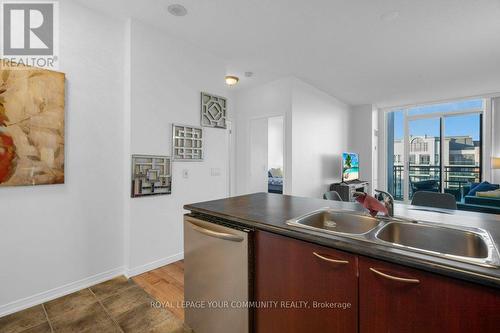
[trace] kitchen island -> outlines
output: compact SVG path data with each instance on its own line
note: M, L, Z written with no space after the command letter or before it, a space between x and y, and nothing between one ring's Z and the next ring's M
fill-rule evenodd
M450 257L442 257L377 242L368 242L360 239L310 230L287 224L287 221L326 207L339 211L363 212L363 208L358 204L262 193L257 193L238 197L186 205L189 217L215 224L243 228L254 234L249 243L249 299L259 301L306 301L309 305L301 309L286 307L267 309L257 308L250 311L249 331L261 332L296 331L315 329L336 332L443 332L497 331L500 324L500 272L498 268L455 260ZM395 205L395 215L406 219L459 228L476 228L486 231L495 245L500 243L500 217L494 215L442 210L435 210L405 205ZM332 304L350 304L350 309L331 308Z

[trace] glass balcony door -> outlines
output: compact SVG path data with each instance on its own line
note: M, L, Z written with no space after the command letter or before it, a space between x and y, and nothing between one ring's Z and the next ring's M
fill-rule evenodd
M412 199L414 193L421 191L442 192L442 165L441 152L442 122L441 118L430 118L416 119L408 116L407 120L406 149L406 154L407 180L408 198Z
M466 184L481 182L482 154L482 114L466 114L464 115L447 116L443 118L443 131L444 135L443 152L444 173L443 174L443 192L454 195L458 201L462 201L462 196L467 194L463 189Z
M388 113L386 119L387 189L398 200L410 201L415 193L419 191L429 191L447 193L454 195L457 201L463 200L465 185L481 181L482 177L483 143L483 115L485 111L485 100L477 99L439 104L427 105L396 109Z

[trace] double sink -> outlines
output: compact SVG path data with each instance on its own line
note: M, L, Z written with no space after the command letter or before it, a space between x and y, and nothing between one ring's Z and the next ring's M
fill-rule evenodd
M335 210L328 208L324 208L291 220L287 221L288 225L327 234L351 238L414 252L422 253L453 260L488 267L500 268L500 256L494 242L488 232L482 229L446 225L395 217L373 217L360 213Z

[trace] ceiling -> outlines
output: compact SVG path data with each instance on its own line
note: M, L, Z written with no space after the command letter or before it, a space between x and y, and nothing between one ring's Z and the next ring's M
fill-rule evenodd
M228 74L235 74L241 77L241 84L235 89L243 89L285 76L295 76L349 104L373 104L385 106L469 96L486 93L500 92L500 0L237 0L84 0L86 6L124 17L132 17L163 29L169 34L183 39L226 61ZM166 11L167 4L180 3L188 9L188 16L175 18ZM250 70L256 74L249 79L242 74Z

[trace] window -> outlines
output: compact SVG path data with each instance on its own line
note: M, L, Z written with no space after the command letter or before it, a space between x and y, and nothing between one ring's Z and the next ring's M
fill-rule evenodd
M458 201L462 199L462 187L468 183L481 181L483 130L483 115L486 102L482 99L468 100L396 109L386 114L387 125L386 129L388 165L387 172L387 189L397 200L410 200L415 192L429 188L454 195Z

